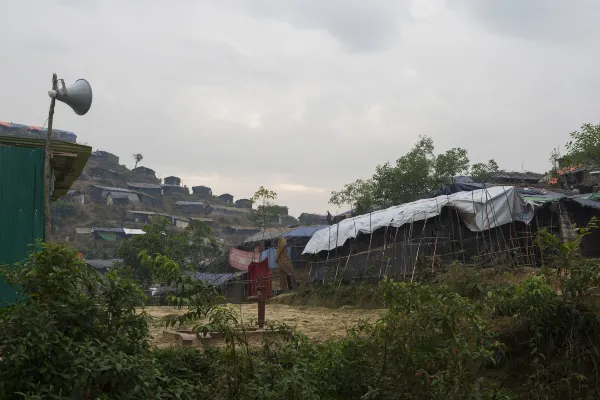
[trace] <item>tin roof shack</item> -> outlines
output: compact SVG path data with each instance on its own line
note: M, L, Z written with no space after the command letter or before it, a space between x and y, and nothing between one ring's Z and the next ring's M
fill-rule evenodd
M233 195L226 193L225 193L218 196L216 197L222 202L228 204L233 204L233 199L234 199Z
M98 185L89 185L90 196L94 201L103 202L108 205L108 196L111 192L113 195L111 201L114 201L114 193L127 193L127 196L117 195L121 198L122 204L126 204L122 197L127 197L130 203L142 202L140 203L150 206L156 206L158 203L157 199L147 194L129 189L114 187L109 187ZM137 195L137 201L135 198Z
M152 217L153 216L157 214L154 212L143 211L131 210L127 210L125 215L127 220L143 224L145 224L149 223Z
M149 183L133 182L127 182L128 188L137 192L142 192L154 197L159 197L163 195L163 190L160 184Z
M173 194L182 194L189 195L189 190L187 186L180 186L176 185L162 184L163 193L164 195Z
M106 200L106 206L121 205L126 205L134 203L139 203L139 197L136 193L130 192L111 191L107 193Z
M100 185L93 184L89 186L89 192L90 196L94 201L101 202L106 202L107 195L111 192L121 192L136 193L129 189L124 188L104 186Z
M137 192L138 197L141 203L146 205L149 206L154 207L158 206L159 202L160 201L156 198L145 193L141 192Z
M16 137L0 136L0 264L8 264L18 262L26 258L36 240L45 238L44 191L44 156L45 140ZM91 147L60 141L51 141L51 148L53 156L51 162L51 171L53 182L50 193L52 201L67 195L68 191L83 169L91 152ZM17 292L10 288L0 279L0 308L19 299Z
M181 186L181 179L178 177L173 176L169 176L164 178L164 184L167 185L177 186Z
M252 200L248 199L239 199L235 201L235 205L240 208L252 209L253 204Z
M96 160L97 160L109 165L118 165L119 163L119 157L113 154L106 151L98 150L97 150L92 153L91 152L90 158Z
M246 288L247 282L245 272L237 272L233 273L220 274L208 273L197 273L195 276L196 279L200 280L209 285L218 287L226 299L227 303L238 304L247 302Z
M92 227L94 238L97 240L112 242L120 241L126 237L125 231L121 228Z
M213 195L212 193L212 189L206 186L193 186L192 189L192 193L197 196L204 199L212 199Z
M96 167L91 167L89 170L91 176L96 177L115 180L120 178L121 174L111 169L100 166L94 166Z
M173 226L180 228L185 228L189 225L190 219L186 217L170 215L165 213L161 213L142 211L126 210L126 218L131 221L139 223L146 224L150 222L154 216L160 216L166 218L170 221Z
M327 217L326 215L313 214L309 213L302 213L299 217L298 219L301 226L320 225L324 225L328 224Z
M156 174L155 171L147 167L144 166L135 167L132 171L134 174L153 178L156 178Z
M183 229L190 225L190 218L186 217L174 216L170 216L173 226Z
M271 206L274 213L275 212L281 216L287 216L289 215L288 208L287 206L273 205L275 206ZM264 208L262 207L264 206L260 205L256 208L260 211Z
M202 215L206 215L208 211L207 209L208 205L203 202L199 201L176 201L175 206L183 212L189 214Z

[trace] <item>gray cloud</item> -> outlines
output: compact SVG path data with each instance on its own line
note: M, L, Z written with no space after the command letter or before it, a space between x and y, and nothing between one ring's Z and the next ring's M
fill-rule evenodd
M345 50L358 53L378 51L389 48L396 40L400 31L401 24L406 17L405 12L406 6L401 2L393 2L386 0L331 0L325 1L315 0L293 1L263 0L230 0L230 4L237 6L243 6L250 13L259 17L275 19L285 21L296 27L304 29L321 29L328 32L339 41Z
M101 1L40 0L34 5L12 1L3 7L11 16L0 27L0 36L12 38L1 43L4 95L0 100L0 119L39 126L46 120L50 79L53 71L69 82L84 76L92 83L95 99L89 115L78 117L62 104L57 107L55 127L75 131L82 142L117 153L130 166L133 152L144 153L144 163L163 175L180 174L188 185L209 184L217 192L230 192L237 197L249 197L261 184L277 191L292 213L335 211L327 203L329 191L359 177L369 177L377 164L394 160L409 150L419 134L431 134L439 150L459 146L467 148L473 162L494 158L506 169L547 170L549 150L567 141L568 133L584 122L597 122L600 79L596 74L600 63L592 39L600 33L600 27L586 26L590 33L565 35L574 28L577 13L595 13L596 6L546 15L533 30L535 37L523 30L528 18L516 9L493 9L491 1L479 6L474 0L348 1L269 1L229 0L225 2ZM561 42L552 27L565 34Z
M557 42L564 45L571 45L573 40L582 41L595 41L598 33L596 26L600 11L600 3L594 0L574 0L570 1L556 0L546 0L542 1L532 0L449 0L449 4L459 10L468 12L481 19L484 24L494 31L528 39Z

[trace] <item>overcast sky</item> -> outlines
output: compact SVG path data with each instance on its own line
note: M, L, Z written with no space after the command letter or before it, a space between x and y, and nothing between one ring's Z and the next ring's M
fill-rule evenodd
M279 194L279 203L288 205L293 216L305 212L342 211L328 204L329 192L359 177L370 177L376 165L402 156L423 133L434 138L437 151L459 146L468 149L472 163L495 158L503 169L547 171L550 150L567 142L569 132L599 119L600 89L600 57L598 52L600 1L594 0L125 0L1 0L0 54L3 91L0 97L0 120L39 126L46 121L52 72L69 83L83 77L90 81L95 95L90 113L80 118L64 105L57 106L55 128L74 131L82 143L117 154L130 167L134 151L145 155L142 164L156 170L159 177L179 175L188 186L205 184L217 194L228 191L237 198L250 197L261 184Z

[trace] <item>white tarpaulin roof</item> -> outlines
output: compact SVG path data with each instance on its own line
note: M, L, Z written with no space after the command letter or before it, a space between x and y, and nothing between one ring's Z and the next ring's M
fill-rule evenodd
M143 229L138 229L122 228L125 234L128 235L132 235L145 234L145 231L141 230Z
M508 186L500 186L440 196L434 198L424 199L344 220L337 224L316 232L308 242L302 254L315 254L324 250L328 251L343 245L349 238L354 238L360 233L369 234L378 229L386 226L399 227L407 223L432 218L440 214L443 207L451 207L456 209L461 219L471 231L481 231L515 221L529 223L533 217L533 204L524 201L515 188Z

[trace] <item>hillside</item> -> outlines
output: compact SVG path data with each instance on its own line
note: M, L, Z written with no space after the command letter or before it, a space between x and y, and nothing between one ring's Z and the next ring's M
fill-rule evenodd
M177 230L182 229L194 219L200 220L208 224L217 238L227 246L231 246L241 243L244 239L257 231L248 217L255 212L244 198L234 200L233 196L226 194L215 196L209 188L181 186L181 180L176 177L166 177L164 183L156 177L156 172L148 166L139 166L132 170L119 163L118 157L110 153L102 151L95 151L90 158L83 172L73 185L68 195L52 204L53 240L65 242L78 249L88 258L112 258L120 239L139 232L153 215L162 215L172 220L172 229ZM299 224L295 218L283 215L277 225L283 226ZM248 199L253 194L245 194Z

